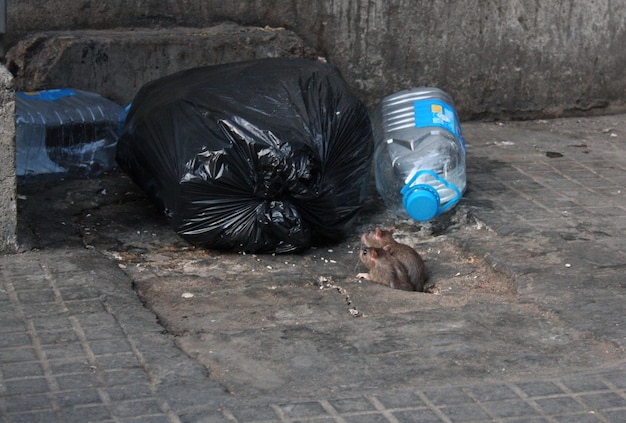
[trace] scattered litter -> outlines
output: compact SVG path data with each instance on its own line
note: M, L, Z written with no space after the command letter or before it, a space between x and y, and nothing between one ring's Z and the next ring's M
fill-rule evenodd
M329 288L333 286L332 279L333 278L328 278L324 276L320 276L318 280L318 282L320 289Z
M348 311L352 317L363 317L363 313L360 312L353 304L351 300L349 295L345 289L339 286L334 285L331 277L320 276L318 279L319 288L320 290L327 289L331 288L336 290L339 294L344 295L345 300L348 307Z
M571 264L570 263L566 263L565 266L567 268L571 268Z
M559 158L563 157L563 154L561 153L548 151L547 153L546 151L546 156L549 158Z
M190 292L185 292L181 294L181 297L186 299L191 298L195 297L194 296L194 294Z
M361 317L363 316L362 313L355 308L350 308L352 309L349 309L350 314L354 317Z
M427 293L435 295L440 295L441 293L441 289L436 285L432 285L428 287L424 287L424 292ZM450 287L446 290L450 291L453 289Z

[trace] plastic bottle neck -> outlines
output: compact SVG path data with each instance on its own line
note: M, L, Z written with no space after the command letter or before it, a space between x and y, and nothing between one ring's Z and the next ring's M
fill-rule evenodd
M403 196L403 205L410 217L418 221L427 221L442 214L457 204L462 195L458 187L447 181L432 170L422 170L415 173L400 191ZM449 201L443 205L441 205L440 195L434 187L425 183L414 184L423 175L430 176L455 192L455 196Z

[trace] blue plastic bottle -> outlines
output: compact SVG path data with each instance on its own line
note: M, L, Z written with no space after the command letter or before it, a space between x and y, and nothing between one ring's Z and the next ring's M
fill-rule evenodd
M37 175L69 175L81 177L93 177L116 166L115 152L118 135L119 115L122 110L121 106L95 93L72 89L55 89L33 92L24 92L20 91L16 93L16 175L22 179Z
M452 98L442 90L435 88L417 88L399 92L384 98L374 114L373 121L376 147L374 159L375 165L376 187L388 207L401 217L410 217L418 221L427 221L448 211L458 203L466 188L466 169L465 164L466 148Z

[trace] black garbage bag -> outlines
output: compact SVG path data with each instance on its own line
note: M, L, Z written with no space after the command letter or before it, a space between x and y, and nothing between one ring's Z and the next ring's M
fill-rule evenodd
M175 231L192 244L209 248L235 250L245 252L293 252L310 247L317 238L337 240L341 237L367 197L373 146L370 121L366 108L350 91L340 73L334 66L306 59L265 59L190 69L146 84L138 92L128 113L117 149L117 163L162 207Z

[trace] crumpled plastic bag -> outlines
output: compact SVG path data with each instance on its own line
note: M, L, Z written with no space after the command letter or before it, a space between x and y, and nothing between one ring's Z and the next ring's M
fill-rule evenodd
M352 94L337 68L331 65L306 59L263 59L252 61L190 69L148 83L140 89L130 107L117 148L117 162L162 208L174 230L188 242L202 247L245 252L296 252L308 248L316 239L339 240L361 208L368 194L373 148L371 125L366 107Z

